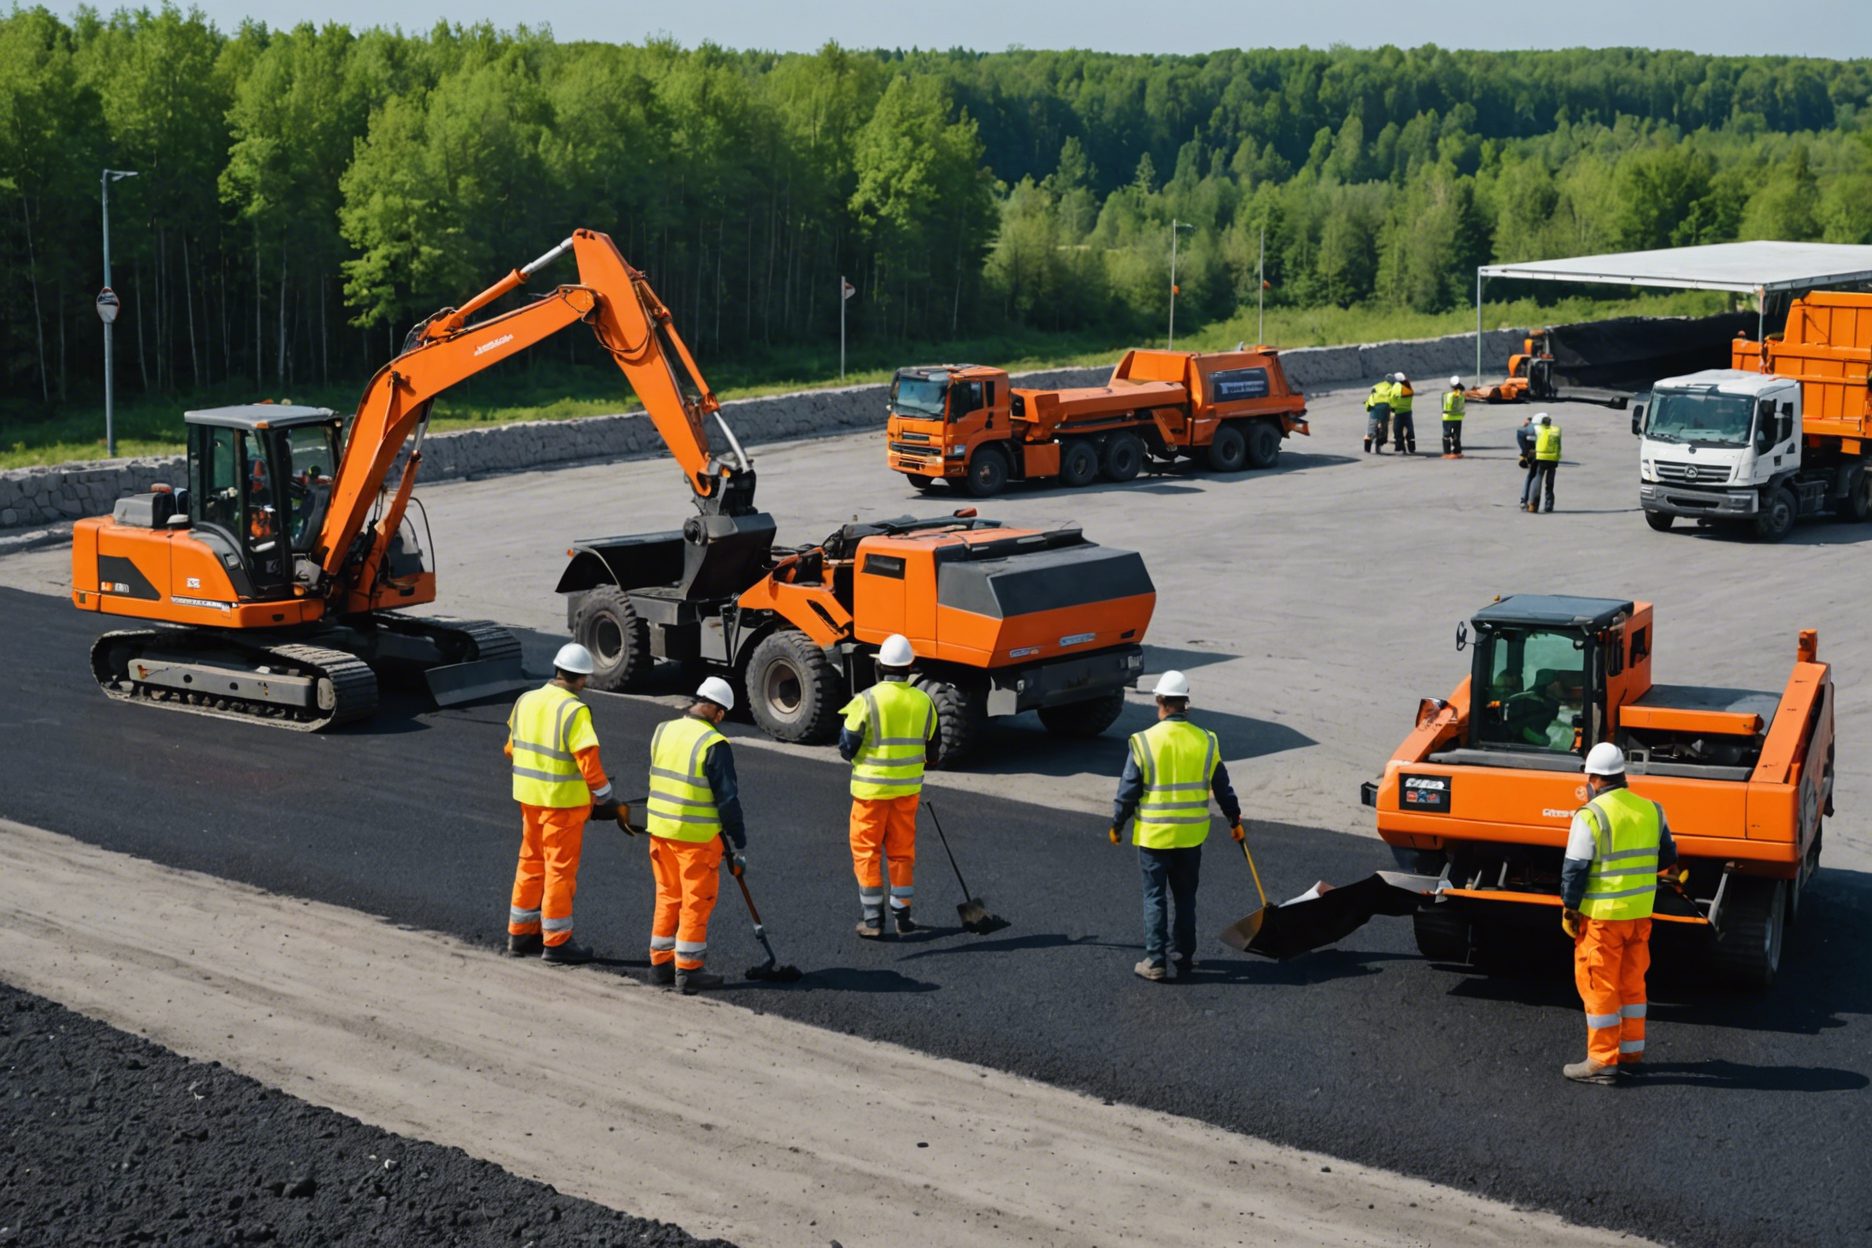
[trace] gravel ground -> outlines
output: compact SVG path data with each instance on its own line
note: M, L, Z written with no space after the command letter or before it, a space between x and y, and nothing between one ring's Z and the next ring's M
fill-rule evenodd
M283 1094L213 1063L196 1062L22 991L0 984L0 1244L215 1244L578 1245L661 1248L727 1244L566 1196L455 1149L399 1137Z

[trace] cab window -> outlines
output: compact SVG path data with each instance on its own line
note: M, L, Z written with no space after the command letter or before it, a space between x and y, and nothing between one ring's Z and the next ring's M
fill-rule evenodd
M1499 629L1485 636L1485 687L1477 698L1480 711L1474 719L1478 746L1564 753L1578 752L1586 728L1587 642L1581 635L1538 629Z
M191 492L191 499L198 510L193 522L216 526L236 535L242 533L244 456L244 438L240 431L221 427L201 427L201 450L196 462L199 478Z
M287 499L290 522L290 541L294 550L305 551L317 535L330 499L336 455L335 429L327 424L292 427L286 439L288 464Z

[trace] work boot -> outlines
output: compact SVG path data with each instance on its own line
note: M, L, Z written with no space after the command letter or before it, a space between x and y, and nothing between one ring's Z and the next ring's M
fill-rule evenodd
M912 919L909 907L893 910L893 916L896 934L900 935L907 935L919 931L919 925Z
M667 987L675 984L677 973L674 961L651 965L650 974L650 982L654 985Z
M1372 450L1372 440L1368 437L1363 440L1363 452L1369 454Z
M508 956L525 957L540 955L542 948L542 936L538 933L518 935L509 934L506 949Z
M1618 1065L1601 1065L1589 1060L1569 1064L1563 1067L1563 1074L1566 1078L1578 1082L1603 1085L1615 1085L1618 1081L1619 1069Z
M1172 964L1175 978L1179 980L1186 979L1192 976L1199 963L1194 957L1175 959Z
M1161 963L1152 962L1147 959L1139 962L1134 968L1134 973L1141 978L1154 982L1163 982L1167 977L1166 967Z
M881 938L883 934L881 916L867 913L854 928L859 937L870 940L875 940Z
M693 970L676 970L674 974L674 983L677 990L684 995L693 995L700 990L720 988L725 980L720 974L698 968Z
M560 944L544 946L540 955L543 961L551 965L560 966L580 965L590 962L593 956L591 948L568 940Z

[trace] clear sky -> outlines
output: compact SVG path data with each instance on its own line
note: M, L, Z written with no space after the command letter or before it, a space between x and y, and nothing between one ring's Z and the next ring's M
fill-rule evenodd
M1724 54L1773 53L1831 57L1872 56L1872 0L1542 0L1536 4L1499 0L1166 0L712 0L649 4L630 0L456 0L445 6L410 0L180 0L182 8L197 7L226 32L250 16L277 28L308 20L426 30L436 21L546 24L558 38L635 42L662 33L690 46L708 39L730 47L807 52L832 39L848 47L965 47L978 49L1087 47L1116 52L1190 53L1225 47L1436 44L1451 48L1669 47ZM76 0L48 0L49 7L70 15ZM102 11L118 7L114 0L91 0Z

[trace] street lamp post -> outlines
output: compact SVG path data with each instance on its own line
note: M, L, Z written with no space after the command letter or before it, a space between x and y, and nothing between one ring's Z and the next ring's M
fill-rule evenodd
M108 189L112 182L137 175L136 171L103 169L100 181L101 195L103 259L103 289L96 301L104 333L104 396L107 456L114 459L117 450L114 429L114 414L113 410L114 384L112 327L120 305L111 287L110 236L108 208Z
M1172 227L1172 250L1170 274L1171 289L1170 293L1169 316L1167 349L1174 349L1174 327L1175 303L1178 290L1176 279L1177 246L1180 230L1195 230L1195 225L1190 223L1182 223L1173 218Z

